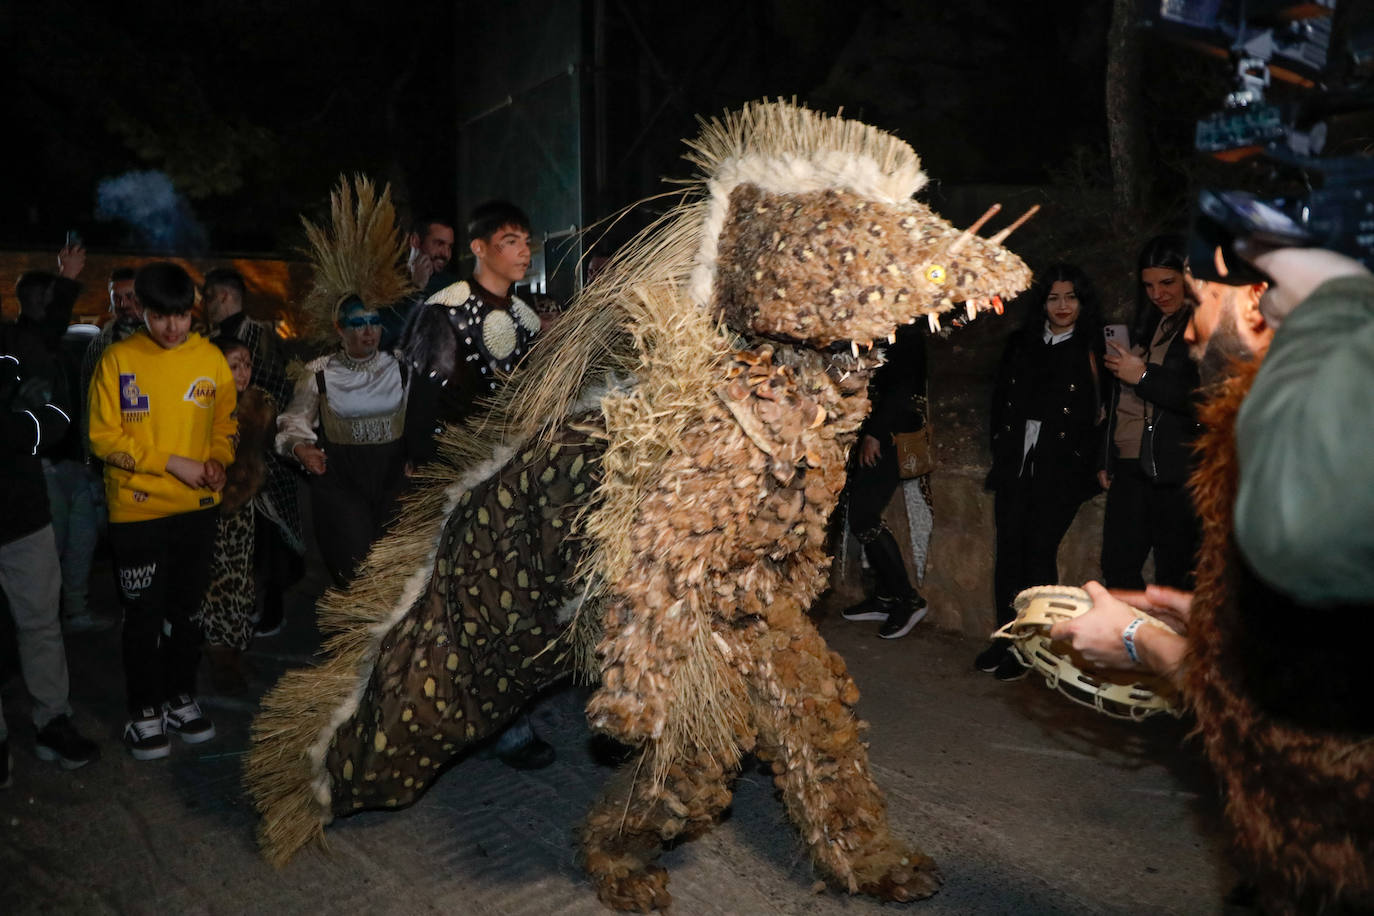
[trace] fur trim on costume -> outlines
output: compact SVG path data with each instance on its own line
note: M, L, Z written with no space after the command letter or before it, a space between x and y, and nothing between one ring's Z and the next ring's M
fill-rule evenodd
M1365 648L1351 633L1368 626L1371 607L1308 609L1263 584L1247 567L1231 538L1238 469L1234 421L1259 365L1256 361L1227 382L1200 414L1206 428L1196 445L1202 460L1190 483L1204 531L1190 620L1186 689L1209 760L1221 779L1236 850L1259 886L1262 907L1276 914L1374 909L1374 695L1369 685Z
M236 511L257 495L266 478L266 454L275 433L276 405L271 395L261 388L251 387L238 397L236 412L238 424L238 442L234 461L226 471L226 483L222 493L220 512L226 515Z

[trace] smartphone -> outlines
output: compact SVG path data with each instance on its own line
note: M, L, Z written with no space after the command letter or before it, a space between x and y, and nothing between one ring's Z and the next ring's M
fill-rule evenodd
M1109 344L1114 343L1128 351L1130 346L1128 330L1126 324L1108 324L1103 327L1103 331L1104 341Z
M65 247L70 248L83 245L81 235L75 230L67 230L65 238Z

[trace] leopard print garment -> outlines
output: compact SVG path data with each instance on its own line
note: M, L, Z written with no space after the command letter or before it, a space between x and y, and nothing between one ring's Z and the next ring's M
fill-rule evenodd
M198 613L198 619L208 643L244 651L251 642L255 601L253 566L255 518L253 506L249 504L233 512L219 514L215 551L212 559L210 583Z
M581 540L566 536L575 516L596 488L595 460L602 445L581 432L567 431L550 444L527 448L480 485L463 493L442 531L433 577L425 593L384 638L377 663L356 711L336 732L326 757L334 814L341 815L365 808L397 808L413 802L444 766L470 746L498 733L535 694L572 668L564 645L553 645L566 627L559 613L581 593L573 572L583 552Z

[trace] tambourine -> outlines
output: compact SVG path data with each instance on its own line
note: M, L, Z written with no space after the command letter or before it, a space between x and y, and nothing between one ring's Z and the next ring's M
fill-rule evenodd
M1093 607L1092 599L1083 589L1069 586L1041 586L1027 589L1018 594L1013 604L1017 617L993 633L993 638L1011 639L1014 654L1021 663L1043 675L1049 687L1058 690L1073 701L1112 717L1139 721L1164 711L1178 717L1183 715L1176 691L1164 678L1132 672L1107 672L1091 670L1091 665L1063 641L1050 641L1049 631L1055 623L1079 616ZM1132 607L1144 623L1173 632L1165 623Z

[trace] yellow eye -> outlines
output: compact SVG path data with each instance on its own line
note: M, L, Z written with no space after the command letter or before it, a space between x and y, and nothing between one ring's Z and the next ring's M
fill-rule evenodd
M931 265L926 268L925 275L928 281L935 284L942 284L946 278L946 273L944 267L940 265Z

